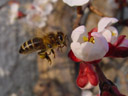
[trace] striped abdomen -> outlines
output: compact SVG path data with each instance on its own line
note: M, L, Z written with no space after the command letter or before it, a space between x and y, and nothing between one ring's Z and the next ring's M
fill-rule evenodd
M19 53L24 54L34 52L41 49L43 45L43 40L41 38L35 37L37 38L34 38L30 40L27 41L23 44L22 45L20 48Z

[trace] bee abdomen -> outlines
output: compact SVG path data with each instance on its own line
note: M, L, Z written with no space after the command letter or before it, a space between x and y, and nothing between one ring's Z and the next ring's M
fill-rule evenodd
M23 44L22 45L20 48L19 53L28 53L36 51L40 49L41 48L42 40L41 38L34 38L32 39L27 41Z

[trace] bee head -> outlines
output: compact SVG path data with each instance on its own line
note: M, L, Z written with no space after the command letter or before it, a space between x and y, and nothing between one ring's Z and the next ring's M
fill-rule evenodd
M64 41L64 34L61 32L57 32L57 41L58 45L62 44Z

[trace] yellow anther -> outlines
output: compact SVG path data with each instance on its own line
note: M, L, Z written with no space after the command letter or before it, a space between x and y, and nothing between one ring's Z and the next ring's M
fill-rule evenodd
M86 42L88 41L88 38L85 36L83 36L83 41Z
M93 40L92 42L94 45L95 41L95 40Z
M83 37L83 41L86 42L90 42L94 44L95 42L94 37L91 37L89 40L88 37L84 36Z
M94 39L92 36L89 41L90 42L92 42Z
M112 32L112 36L116 36L116 33Z
M90 42L95 43L94 37L91 37L89 41Z

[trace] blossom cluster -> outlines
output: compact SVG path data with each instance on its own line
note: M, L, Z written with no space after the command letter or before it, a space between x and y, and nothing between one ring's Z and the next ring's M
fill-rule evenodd
M98 28L95 28L93 29L89 32L87 32L85 27L86 26L82 25L73 30L71 37L73 42L71 44L71 51L69 52L69 56L73 61L77 62L81 62L80 65L81 66L83 66L83 64L83 63L85 64L84 66L87 66L88 64L94 64L99 62L104 57L127 57L128 55L128 40L127 38L126 40L124 35L118 36L118 30L114 27L111 25L117 22L119 21L115 18L111 18L105 17L101 19L98 24ZM95 73L93 69L93 68L89 70L92 70L88 73L86 67L81 67L80 66L80 70L79 74L77 78L77 85L81 88L86 88L87 84L87 81L90 81L90 77L88 80L88 76L87 74L91 74ZM95 84L96 84L95 87L98 83L97 82L97 77L96 75L91 75L89 76L93 76L91 80L94 82L96 82ZM86 72L82 71L81 70L86 70ZM95 85L93 84L91 83L92 87L93 86ZM83 75L81 77L81 74L84 74L86 75ZM92 66L92 65L88 65L90 66ZM85 78L84 79L84 80L81 79ZM78 81L79 79L79 83Z
M48 18L47 18L50 13L51 15L51 13L53 9L53 4L57 2L59 0L35 0L30 4L26 4L25 10L27 11L23 13L19 11L20 5L18 2L14 2L14 0L10 5L11 9L10 10L10 14L11 12L10 17L10 22L11 24L14 23L15 19L20 17L25 16L24 21L29 25L32 27L38 27L40 28L46 26L46 22Z
M86 31L86 27L83 25L79 26L73 30L72 34L71 35L72 42L70 46L71 48L70 53L69 51L69 56L72 60L76 62L80 62L79 73L76 81L78 86L83 89L83 88L86 89L92 88L94 86L98 85L98 81L100 84L99 84L101 92L99 96L124 96L119 92L117 88L113 83L109 82L109 80L103 81L102 82L107 82L105 86L101 84L101 78L102 77L98 77L97 74L94 69L94 65L100 62L103 57L121 57L123 58L128 56L128 39L124 38L127 37L124 35L118 36L118 30L113 26L112 25L118 22L118 19L114 18L104 17L98 22L98 24L97 28L94 28L89 32ZM72 0L63 0L64 2L70 6L82 6L89 3L89 0L78 0L80 1ZM107 89L104 88L108 87L107 88ZM125 0L123 1L126 2Z

